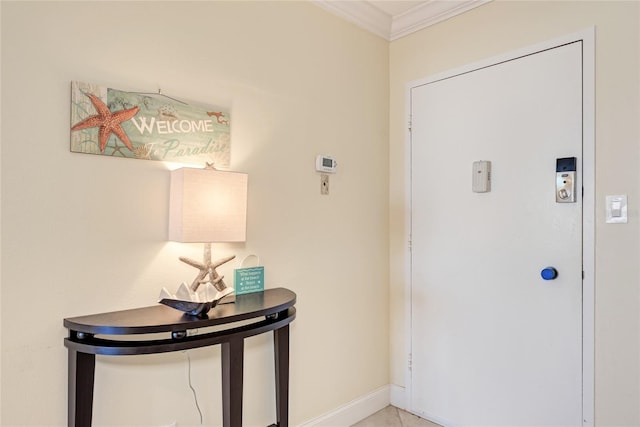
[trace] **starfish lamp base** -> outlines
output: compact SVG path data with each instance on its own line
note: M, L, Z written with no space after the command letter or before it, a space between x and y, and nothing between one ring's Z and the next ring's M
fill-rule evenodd
M216 268L235 258L235 255L219 259L214 262L211 259L211 243L205 243L203 258L203 262L198 262L189 258L183 257L179 258L181 261L200 270L190 287L195 292L201 284L210 283L220 292L221 292L228 288L223 280L223 276L221 276L217 273Z

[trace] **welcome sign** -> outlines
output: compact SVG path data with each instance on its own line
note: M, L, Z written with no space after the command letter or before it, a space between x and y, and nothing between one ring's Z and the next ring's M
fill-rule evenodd
M152 160L202 164L214 162L215 167L228 167L230 162L230 132L229 113L213 108L209 110L193 106L160 94L148 94L122 91L81 82L72 82L71 107L71 151L73 152Z

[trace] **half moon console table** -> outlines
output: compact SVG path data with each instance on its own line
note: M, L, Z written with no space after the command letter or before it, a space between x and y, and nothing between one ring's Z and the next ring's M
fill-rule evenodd
M221 344L223 423L224 427L242 427L243 370L244 338L273 331L275 363L276 421L272 426L288 427L289 369L289 325L296 317L296 293L284 288L277 288L254 293L237 295L234 303L222 303L211 309L205 318L194 317L160 304L147 307L64 319L64 326L69 329L69 336L64 342L68 350L68 426L89 427L92 421L92 412L96 354L109 356L151 354L178 351ZM164 334L168 336L145 340L118 340L117 336L129 336L140 334ZM199 334L189 334L189 330L199 329Z

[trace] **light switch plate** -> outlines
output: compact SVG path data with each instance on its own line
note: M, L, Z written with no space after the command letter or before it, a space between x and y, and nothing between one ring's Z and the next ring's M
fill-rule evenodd
M627 195L610 195L606 197L606 223L628 223L627 208Z
M328 195L329 193L329 175L327 174L321 174L321 181L320 179L321 185L321 195Z

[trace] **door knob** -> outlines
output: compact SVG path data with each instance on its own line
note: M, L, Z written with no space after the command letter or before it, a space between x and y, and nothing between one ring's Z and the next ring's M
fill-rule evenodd
M557 270L553 267L545 267L541 272L541 277L545 280L555 280L558 275L558 274Z

